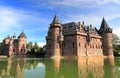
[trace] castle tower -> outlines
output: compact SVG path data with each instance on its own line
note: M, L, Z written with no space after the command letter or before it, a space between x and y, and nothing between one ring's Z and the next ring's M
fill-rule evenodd
M60 47L58 39L59 33L60 35L60 30L61 24L58 17L57 16L56 14L51 24L50 25L48 32L48 36L46 38L46 46L47 44L46 48L47 46L46 53L46 57L56 56L60 56Z
M100 29L99 30L100 33L102 37L102 42L103 54L106 56L113 56L113 52L112 43L112 27L111 29L104 18L103 18Z
M21 32L21 33L18 37L18 53L16 54L21 55L25 55L26 47L26 42L27 44L26 38L27 38L25 34L23 33L25 32Z

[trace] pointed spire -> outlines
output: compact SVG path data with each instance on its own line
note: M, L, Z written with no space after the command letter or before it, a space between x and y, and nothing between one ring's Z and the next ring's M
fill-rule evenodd
M52 22L53 23L60 23L58 16L55 14L54 18Z
M101 24L101 28L100 29L110 28L105 19L104 20L104 16Z
M100 29L98 30L101 32L112 32L112 30L109 26L104 18L105 17L103 17Z

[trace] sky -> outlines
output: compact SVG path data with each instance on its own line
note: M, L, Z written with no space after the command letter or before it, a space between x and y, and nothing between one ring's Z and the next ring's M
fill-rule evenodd
M75 22L82 21L80 22L84 21L86 25L90 25L91 24L99 29L101 24L102 18L104 17L111 28L113 28L113 33L117 34L120 38L120 31L119 33L120 27L120 0L0 0L0 41L2 41L7 35L11 35L11 36L15 33L17 37L23 30L27 37L27 42L33 41L31 42L36 42L41 46L43 46L45 43L45 36L47 36L47 33L49 25L52 21L55 14L58 16L61 23L65 23L74 21Z

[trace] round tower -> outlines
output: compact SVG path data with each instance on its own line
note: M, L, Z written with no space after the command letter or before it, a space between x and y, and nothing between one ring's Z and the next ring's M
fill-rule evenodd
M50 56L48 57L55 56L60 56L60 46L58 42L58 38L60 31L61 24L58 17L57 16L56 14L51 24L50 25L48 33L48 36L46 38L46 45L47 47L46 52L46 56Z
M111 29L104 18L103 18L100 29L99 30L100 33L102 37L102 42L103 54L106 56L113 56L113 52L112 41L112 27Z

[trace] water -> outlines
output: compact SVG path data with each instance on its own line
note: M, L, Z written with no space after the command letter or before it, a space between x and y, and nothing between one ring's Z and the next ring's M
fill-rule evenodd
M105 59L101 57L96 57L98 58L92 57L88 58L84 58L74 59L57 59L59 58L54 59L50 59L42 58L44 59L36 58L10 58L0 59L0 78L120 78L120 58L118 58L112 59L114 58Z

